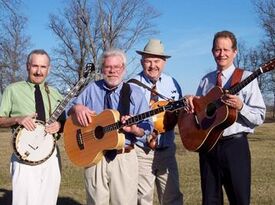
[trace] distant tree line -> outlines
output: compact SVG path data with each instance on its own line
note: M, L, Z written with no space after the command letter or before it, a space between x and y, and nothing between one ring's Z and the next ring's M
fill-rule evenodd
M93 62L96 66L96 71L91 75L91 79L97 79L101 78L98 68L98 59L103 50L112 47L117 47L121 48L126 52L130 50L137 42L157 33L156 26L153 21L161 15L145 0L68 0L62 9L58 13L49 15L49 21L48 26L56 38L57 45L50 55L53 57L53 68L50 83L53 84L64 93L77 82L79 78L83 76L86 63ZM27 52L32 46L30 37L26 35L27 17L20 12L22 4L22 0L0 0L0 70L0 93L2 93L4 88L11 83L25 78L25 63ZM258 22L264 33L262 39L255 48L248 48L244 42L239 42L238 49L238 54L235 62L236 66L241 67L252 71L275 56L275 4L274 0L251 0L258 17ZM262 75L258 78L259 84L266 101L273 106L273 115L275 115L275 72L273 71Z

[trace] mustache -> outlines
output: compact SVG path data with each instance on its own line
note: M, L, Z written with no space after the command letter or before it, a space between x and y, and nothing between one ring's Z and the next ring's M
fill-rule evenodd
M36 77L43 77L45 75L37 73L36 73L32 74Z
M120 76L114 75L109 75L106 77L118 77Z

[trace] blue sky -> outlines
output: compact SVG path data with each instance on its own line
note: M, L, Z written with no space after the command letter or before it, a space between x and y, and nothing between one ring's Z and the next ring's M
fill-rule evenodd
M213 36L217 31L226 30L232 31L236 36L239 41L245 41L248 47L253 47L259 44L259 40L263 34L258 22L257 14L255 12L251 0L191 0L193 1L183 0L164 1L158 0L149 0L148 2L158 10L162 14L155 22L160 33L151 37L161 39L165 47L166 53L172 56L167 62L165 72L171 75L177 79L181 86L184 94L195 94L198 83L204 74L211 70L215 69L215 63L211 53L211 49ZM43 48L49 51L56 45L54 38L47 27L48 17L49 13L56 12L58 8L62 9L62 0L48 0L44 1L34 0L24 1L24 13L29 18L27 33L32 37L33 48ZM142 50L147 41L147 40L136 45L128 55L136 55L134 50Z

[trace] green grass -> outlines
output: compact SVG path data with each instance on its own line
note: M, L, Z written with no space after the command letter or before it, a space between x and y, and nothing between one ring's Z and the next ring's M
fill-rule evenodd
M275 132L275 122L266 123L256 129L255 134L249 136L249 140L252 158L252 184L251 205L268 205L275 204ZM181 189L184 195L185 205L194 205L201 204L200 179L199 173L198 154L193 152L186 151L182 145L178 135L176 139L177 147L177 151L176 155L179 167L180 175L180 181ZM80 205L85 204L85 190L83 184L83 169L75 166L69 161L64 151L62 139L58 142L62 156L62 179L58 202L58 205ZM12 150L10 143L10 135L9 130L5 129L0 131L0 154L0 205L10 205L11 195L11 186L9 172L9 161ZM156 199L154 204L157 204Z
M270 205L275 204L275 135L275 123L266 123L259 127L258 127L253 135L249 135L249 141L251 153L252 161L252 170L251 205ZM181 190L183 191L185 199L185 205L192 205L201 204L200 178L199 173L199 169L198 154L196 153L186 151L180 143L181 143L178 139L177 159L179 166L181 185Z

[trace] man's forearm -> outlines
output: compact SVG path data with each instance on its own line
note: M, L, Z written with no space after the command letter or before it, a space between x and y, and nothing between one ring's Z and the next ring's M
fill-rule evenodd
M18 122L19 117L0 117L0 127L10 127L19 123Z

